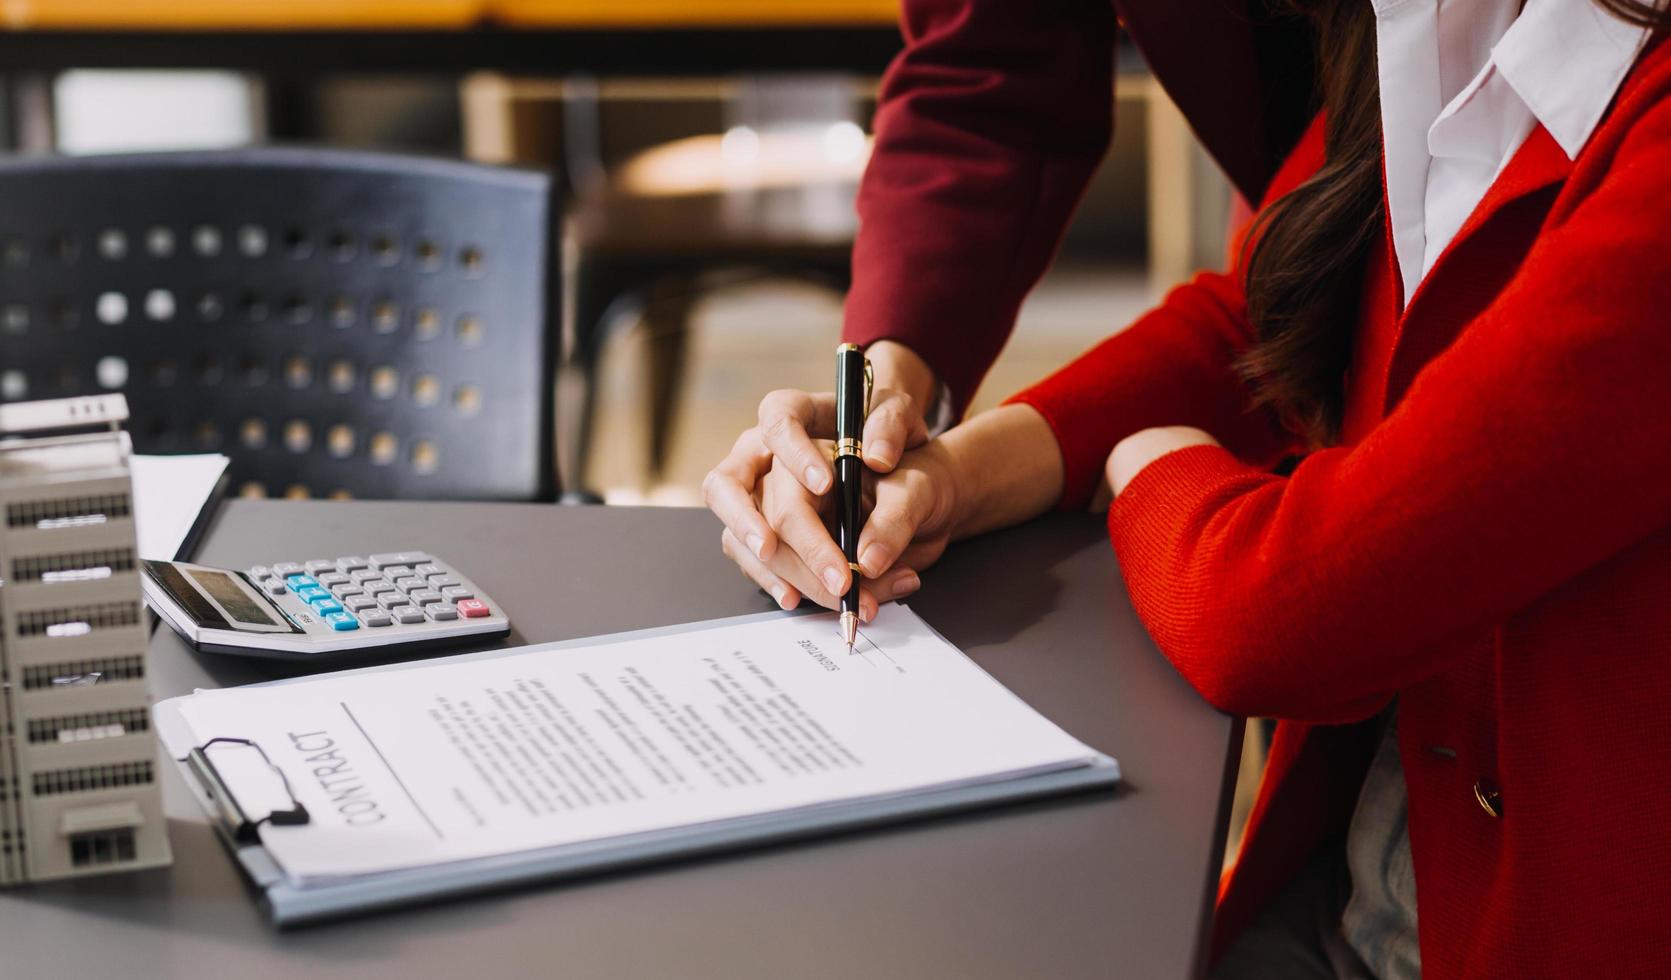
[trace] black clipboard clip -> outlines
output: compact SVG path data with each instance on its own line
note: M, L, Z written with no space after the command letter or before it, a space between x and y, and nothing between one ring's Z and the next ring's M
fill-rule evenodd
M258 831L261 824L269 822L277 826L292 826L309 824L310 816L306 808L296 797L283 771L272 762L260 745L248 739L228 737L217 737L191 749L181 762L188 767L215 805L228 832L238 843L255 843L259 841ZM207 750L218 743L238 745L255 751L283 789L292 806L289 810L273 810L264 815L252 818L226 784L220 772L209 758Z

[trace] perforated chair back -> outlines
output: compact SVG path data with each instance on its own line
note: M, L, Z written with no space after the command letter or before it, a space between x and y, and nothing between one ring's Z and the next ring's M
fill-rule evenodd
M133 441L140 452L221 451L232 457L233 490L277 495L441 499L552 499L557 491L552 448L556 318L552 183L546 174L423 158L300 148L256 148L226 151L0 161L0 402L122 390L129 400Z

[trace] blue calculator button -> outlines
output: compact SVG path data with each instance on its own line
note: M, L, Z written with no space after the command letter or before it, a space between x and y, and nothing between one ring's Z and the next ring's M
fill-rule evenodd
M310 605L314 611L324 617L344 612L344 606L334 598L328 598L309 601Z
M336 631L350 631L358 628L359 624L353 616L345 611L327 612L323 617L324 622Z
M302 589L307 588L315 588L319 587L320 583L310 575L297 573L286 576L286 584L293 590L298 592Z
M295 588L296 595L303 601L312 603L318 600L332 598L331 593L327 590L316 585Z

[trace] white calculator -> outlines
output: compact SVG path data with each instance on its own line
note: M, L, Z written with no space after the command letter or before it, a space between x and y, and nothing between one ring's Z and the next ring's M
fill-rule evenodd
M507 633L511 625L503 608L449 564L426 552L406 551L254 566L242 571L171 561L143 561L145 598L165 622L200 651L314 663L318 665L372 657L386 657Z

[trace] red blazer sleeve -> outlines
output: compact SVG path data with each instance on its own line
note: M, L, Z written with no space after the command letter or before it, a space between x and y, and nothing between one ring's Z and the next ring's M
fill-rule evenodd
M1619 138L1610 164L1593 162L1578 173L1608 169L1576 205L1561 204L1506 289L1416 376L1397 408L1358 445L1312 453L1287 479L1256 471L1220 448L1196 447L1164 456L1140 472L1110 509L1110 530L1135 606L1160 648L1208 700L1227 712L1339 723L1368 716L1394 692L1443 670L1447 639L1490 627L1586 570L1671 524L1671 405L1665 367L1671 364L1671 256L1663 242L1671 220L1671 98L1661 98Z
M885 76L875 124L875 147L858 194L860 226L853 253L853 285L846 304L844 339L862 344L889 338L911 346L933 366L961 413L1009 335L1021 301L1050 262L1072 211L1108 144L1112 128L1114 16L1109 0L904 0L903 25L906 47Z
M1060 509L1083 509L1091 498L1113 446L1127 435L1155 425L1190 425L1210 432L1242 459L1266 467L1294 448L1295 440L1271 411L1252 408L1251 391L1234 369L1234 358L1254 341L1254 330L1248 318L1240 268L1228 274L1204 273L1170 293L1161 305L1044 380L1008 399L1034 407L1052 428L1064 461L1065 481ZM1271 182L1268 198L1274 201L1310 176L1322 164L1324 123L1318 115Z

